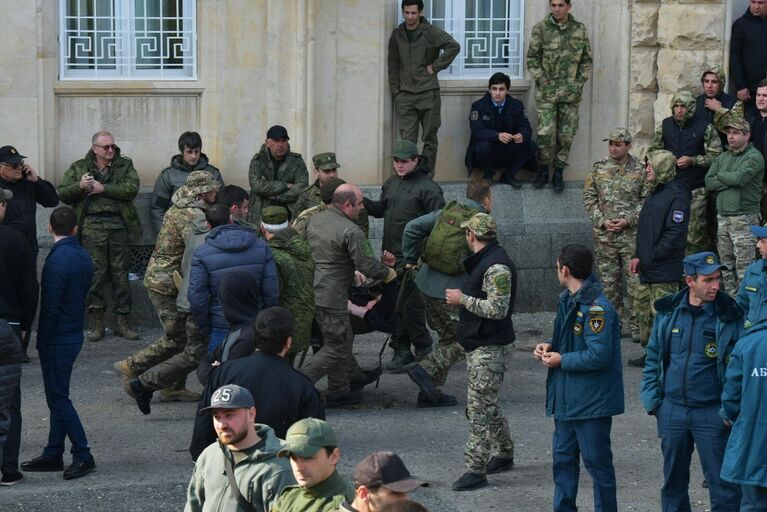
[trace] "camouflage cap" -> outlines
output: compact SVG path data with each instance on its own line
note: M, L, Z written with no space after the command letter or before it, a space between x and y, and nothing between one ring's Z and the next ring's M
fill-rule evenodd
M191 195L195 195L207 193L213 191L217 191L219 188L219 184L209 172L203 170L191 172L187 179L186 185L189 190Z
M477 213L468 220L461 223L461 227L470 230L479 239L492 239L496 238L496 232L497 228L495 220L488 214L484 213Z
M628 130L622 127L619 127L612 130L606 139L602 141L623 142L629 145L632 141L632 137Z
M338 178L332 178L323 184L320 190L320 198L323 203L330 203L332 199L334 193L337 188L341 185L346 183L345 180Z
M341 165L337 163L335 153L331 152L326 152L315 155L312 159L315 169L326 170L338 169Z
M417 146L414 142L407 140L398 140L395 144L392 153L392 157L402 160L411 158L415 156L419 156Z
M263 209L262 214L262 223L269 225L280 225L286 223L288 220L288 212L286 208L282 206L270 206Z
M746 134L750 133L750 126L748 122L743 118L735 118L726 122L726 123L723 127L724 129L731 128L738 130Z
M324 447L336 447L338 444L336 436L333 430L329 424L322 420L314 418L307 418L298 421L291 426L286 433L284 448L278 452L278 456L282 457L294 454L303 457L311 457Z

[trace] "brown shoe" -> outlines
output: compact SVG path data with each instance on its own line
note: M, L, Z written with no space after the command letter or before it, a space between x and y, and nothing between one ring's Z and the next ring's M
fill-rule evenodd
M88 329L86 339L90 342L99 342L104 336L104 310L101 309L92 308L88 310Z
M132 329L129 323L129 319L128 315L124 314L116 315L117 321L117 325L114 331L115 336L118 336L128 340L137 340L139 336L137 332Z
M180 402L197 402L200 400L201 394L185 388L183 389L177 390L170 388L165 388L159 392L159 400L165 402L177 401Z

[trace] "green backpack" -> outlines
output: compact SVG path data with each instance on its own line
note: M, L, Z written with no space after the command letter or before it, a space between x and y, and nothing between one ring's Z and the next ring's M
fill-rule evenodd
M459 275L465 272L463 261L468 256L469 252L465 236L465 229L461 227L461 223L466 221L482 210L475 208L469 208L454 200L446 205L439 217L426 242L421 259L430 267L449 275Z

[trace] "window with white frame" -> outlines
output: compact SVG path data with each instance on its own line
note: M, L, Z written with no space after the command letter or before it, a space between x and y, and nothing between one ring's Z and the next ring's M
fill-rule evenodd
M460 79L485 78L495 71L505 72L513 79L523 79L524 17L524 0L424 0L424 15L430 23L450 33L461 45L461 52L448 69L440 72L440 79Z
M86 80L196 80L196 0L60 0L60 29L59 36L60 58L60 78Z

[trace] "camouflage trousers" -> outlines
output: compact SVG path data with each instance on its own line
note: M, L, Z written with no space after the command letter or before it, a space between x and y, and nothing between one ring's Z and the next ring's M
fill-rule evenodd
M202 357L205 353L209 338L198 329L190 315L177 311L176 296L163 295L148 289L148 294L162 324L164 335L147 347L129 356L128 363L133 371L141 374L139 378L143 386L152 390L163 389L185 379L188 374L197 368Z
M617 310L622 320L625 311L622 293L622 286L625 282L628 296L628 322L633 338L639 337L639 326L636 313L635 299L637 287L639 283L638 276L629 270L629 263L635 252L634 234L633 230L626 234L624 239L611 240L607 241L594 237L594 251L597 271L603 286L605 295L610 302Z
M81 242L83 247L92 258L94 271L92 283L85 301L89 309L106 309L108 302L105 292L107 283L111 280L112 284L113 311L117 314L129 314L131 309L131 296L128 278L128 274L130 259L130 248L127 231L123 229L98 229L90 228L86 225L82 232Z
M323 346L301 370L314 384L324 376L328 376L328 393L344 393L349 391L350 376L358 367L352 351L354 336L348 312L342 311L332 311L318 306L315 310L315 318L321 330L324 342Z
M421 294L427 321L430 327L437 332L439 339L438 343L432 352L419 363L429 375L436 386L444 386L448 371L455 363L464 359L466 353L457 341L456 334L457 316L458 312L456 307L448 305L445 301Z
M539 160L540 165L551 165L555 168L565 168L568 164L569 152L578 127L579 116L578 111L579 103L570 103L542 101L537 102L538 118L537 142L540 149Z
M707 210L707 192L704 186L692 191L692 197L690 205L690 214L688 226L687 245L687 254L693 254L698 252L710 250L712 244L708 241Z
M396 95L395 100L400 138L417 143L420 125L423 144L422 154L427 157L431 174L434 174L437 156L438 142L437 134L441 123L441 100L439 88L419 93L401 92Z
M658 299L667 295L675 293L679 290L679 283L660 283L638 284L636 289L635 306L639 328L639 334L641 346L646 347L648 343L656 313L654 306L654 302Z
M721 263L729 269L722 271L725 291L729 294L734 296L738 290L740 280L744 277L746 269L754 261L756 239L750 230L750 225L759 225L759 214L747 214L732 216L718 216L718 235L717 247Z
M494 454L506 458L513 457L514 447L507 421L502 412L499 394L506 368L505 360L506 346L485 346L476 349L466 354L468 376L467 415L469 422L469 434L465 452L466 467L468 472L484 474L489 457Z

